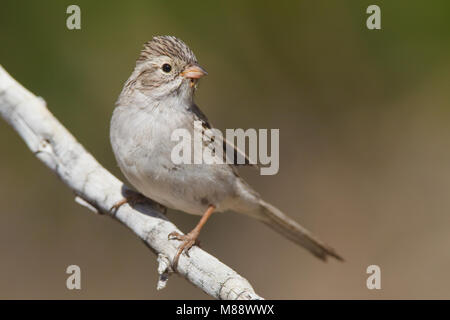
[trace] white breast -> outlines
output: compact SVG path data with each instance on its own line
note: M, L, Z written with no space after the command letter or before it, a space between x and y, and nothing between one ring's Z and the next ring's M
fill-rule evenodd
M215 205L219 211L228 209L228 202L234 195L236 177L228 165L187 164L175 165L171 159L171 152L177 142L171 140L171 135L174 129L184 128L192 132L194 119L185 108L167 104L163 106L157 105L153 108L140 109L136 107L117 107L114 112L111 123L111 142L119 166L130 183L140 192L146 196L168 207L194 214L202 215L210 203Z

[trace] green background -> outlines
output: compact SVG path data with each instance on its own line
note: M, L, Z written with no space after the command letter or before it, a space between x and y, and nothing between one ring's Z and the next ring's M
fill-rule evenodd
M280 128L280 172L274 176L261 176L249 169L240 172L269 201L296 219L338 250L346 259L345 263L331 262L324 264L259 223L234 213L217 214L209 221L201 235L202 247L235 269L250 281L259 294L267 298L450 298L450 214L450 111L450 1L312 1L236 2L196 1L162 2L144 1L21 1L2 0L0 11L0 64L25 87L46 100L50 110L105 167L121 178L109 144L109 120L121 87L130 74L143 43L155 35L174 35L186 41L210 75L201 80L196 101L217 128ZM208 297L180 277L173 276L164 290L157 292L156 258L130 231L111 219L93 214L75 203L73 194L48 169L35 159L12 129L0 120L0 298L55 298L192 299ZM70 291L65 288L66 266L78 264L82 271L82 291ZM367 290L366 285L366 267L373 264L381 266L382 290ZM382 30L368 30L366 9L371 3L381 6ZM68 31L66 9L72 3L81 7L81 30ZM184 231L189 231L199 218L170 210L168 216Z

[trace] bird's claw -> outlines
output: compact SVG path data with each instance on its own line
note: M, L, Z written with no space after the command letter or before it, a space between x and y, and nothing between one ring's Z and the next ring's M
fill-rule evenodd
M183 235L175 231L174 231L168 234L168 240L178 240L182 241L183 240L182 237Z
M197 240L198 234L198 232L191 232L185 235L183 235L177 232L171 232L168 236L169 241L170 240L177 240L182 241L182 244L180 245L173 261L173 268L176 270L178 263L179 258L182 253L185 252L186 256L189 257L189 250L195 245L199 246L199 241Z

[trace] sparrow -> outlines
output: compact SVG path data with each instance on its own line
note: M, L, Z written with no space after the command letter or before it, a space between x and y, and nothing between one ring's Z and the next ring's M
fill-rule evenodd
M208 74L199 64L192 50L181 40L172 36L157 36L145 43L130 77L125 83L116 103L110 126L110 140L117 163L126 178L139 193L167 207L202 217L193 230L185 235L174 232L168 235L169 239L176 239L182 242L173 261L175 268L183 251L188 256L189 249L196 244L200 231L213 212L233 211L245 214L258 220L309 251L314 255L324 261L330 256L339 260L344 260L332 248L318 239L306 229L272 205L264 201L258 193L238 175L237 164L191 164L187 163L175 164L172 160L171 153L177 143L171 137L174 130L182 128L194 135L194 130L202 130L212 128L207 118L193 100L199 79ZM217 146L218 142L206 139L203 144ZM120 206L131 199L126 198L115 206ZM225 140L219 142L224 147L230 143ZM193 126L196 121L201 123L200 129ZM233 147L236 154L243 152ZM245 164L251 165L247 158Z

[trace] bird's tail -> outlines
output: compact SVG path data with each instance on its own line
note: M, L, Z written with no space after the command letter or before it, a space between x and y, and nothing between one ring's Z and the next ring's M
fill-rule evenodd
M343 262L343 258L336 253L334 249L330 247L316 238L307 230L299 224L287 216L275 207L261 200L258 212L258 218L268 226L294 242L300 245L325 262L328 256L331 256Z

